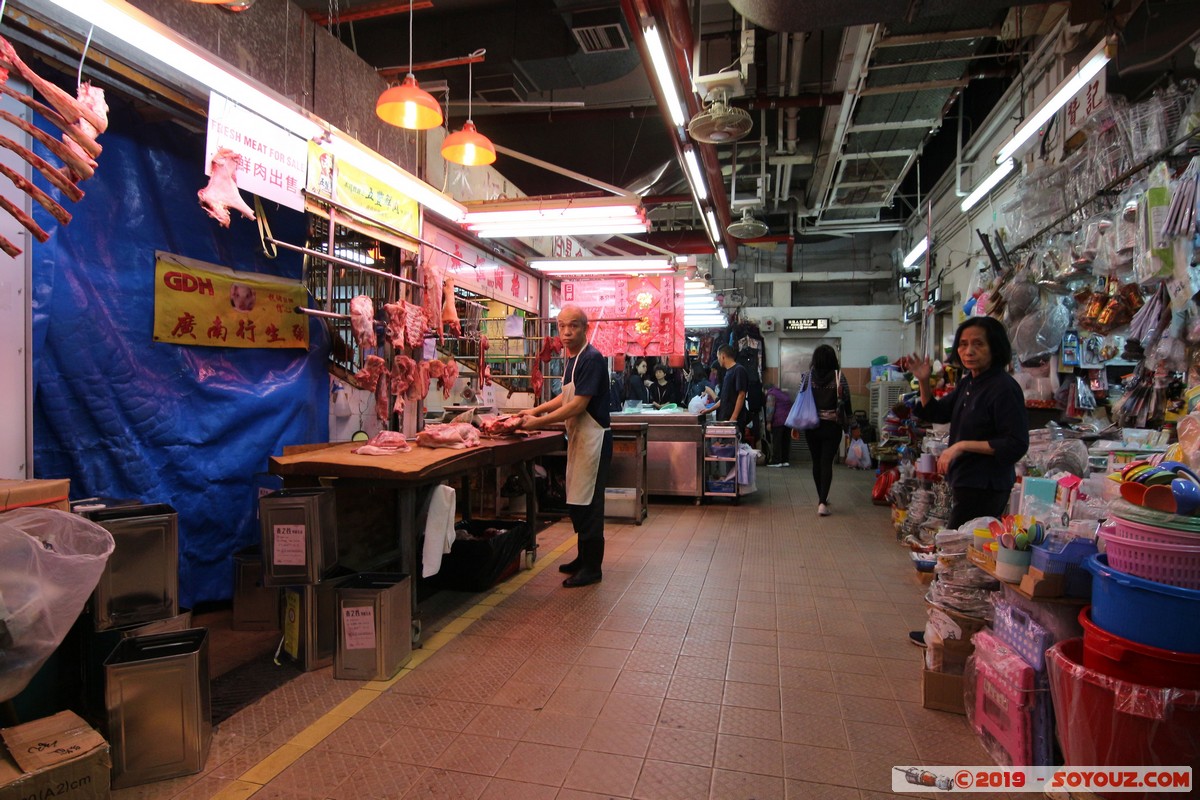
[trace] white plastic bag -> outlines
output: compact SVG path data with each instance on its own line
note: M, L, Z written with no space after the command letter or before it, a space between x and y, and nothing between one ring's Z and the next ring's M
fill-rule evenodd
M869 469L872 465L869 449L864 441L860 439L855 439L851 441L847 451L845 462L847 466L858 469Z
M115 547L112 535L104 528L75 514L51 509L23 508L0 514L0 619L12 644L0 648L0 701L6 701L18 694L58 646L77 618L102 575L104 565Z
M707 406L706 401L706 397L703 393L691 399L688 404L688 413L698 414L703 412Z

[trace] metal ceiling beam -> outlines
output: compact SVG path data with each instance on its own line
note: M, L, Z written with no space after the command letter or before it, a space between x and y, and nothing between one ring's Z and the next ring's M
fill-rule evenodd
M985 38L998 38L1003 30L999 26L983 28L901 35L887 35L876 41L876 47L894 47Z
M857 124L852 124L848 130L849 133L864 133L887 132L902 129L930 129L940 125L941 119L917 119L915 120L902 120L893 122Z
M353 10L348 9L333 16L318 10L309 11L309 16L315 23L323 27L328 26L331 22L340 23L346 23L408 13L410 8L409 2L395 2L395 0L386 0L381 2L365 5ZM433 8L433 3L429 0L413 0L411 7L413 11Z
M910 148L902 149L880 151L870 151L851 153L845 153L840 156L841 161L852 160L889 158L898 157L908 157L914 150Z
M866 87L859 92L860 97L911 93L931 90L950 89L957 89L965 87L969 82L969 77L954 79L938 80L904 84L896 84L881 86Z

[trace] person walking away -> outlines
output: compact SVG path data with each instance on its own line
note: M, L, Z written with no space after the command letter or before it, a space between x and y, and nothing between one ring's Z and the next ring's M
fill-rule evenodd
M789 459L790 430L786 426L786 420L791 408L792 399L788 393L776 384L767 389L765 406L766 420L769 430L771 450L771 460L767 467L790 467Z
M912 354L910 370L919 384L920 401L912 410L918 418L934 423L950 423L949 446L939 455L937 466L951 488L952 506L948 528L958 528L970 520L982 516L1001 517L1006 513L1015 479L1015 465L1027 452L1029 445L1029 423L1022 389L1008 371L1012 361L1012 347L1003 325L991 317L972 317L961 324L954 335L955 351L950 361L962 366L959 380L952 391L940 398L934 398L930 383L932 368L930 359ZM909 639L924 647L924 631L913 631Z
M665 405L672 404L679 405L681 399L679 389L676 383L670 379L670 369L664 364L657 364L654 369L655 379L649 388L649 399L655 409L660 409Z
M737 424L740 433L747 420L746 401L749 384L749 374L745 367L736 362L734 348L729 345L722 345L718 350L718 361L725 372L722 381L717 410L717 421L731 421Z
M848 380L841 374L837 354L830 345L820 345L815 349L811 360L808 378L812 383L812 393L820 421L818 426L803 432L813 460L812 471L818 498L817 512L819 516L829 516L829 493L832 485L833 465L845 433L845 421L851 417ZM793 432L794 437L799 438L798 432Z
M560 394L537 407L521 411L523 429L533 430L563 421L567 432L566 501L573 527L577 535L577 557L558 568L569 576L562 583L567 588L587 586L601 581L604 550L604 495L612 457L613 441L608 404L608 372L606 358L588 342L588 320L585 312L578 305L566 304L558 314L558 331L567 352Z

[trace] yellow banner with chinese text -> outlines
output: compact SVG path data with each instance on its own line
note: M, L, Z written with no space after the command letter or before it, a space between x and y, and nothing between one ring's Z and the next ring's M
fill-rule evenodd
M331 153L315 143L309 142L308 190L311 195L328 198L368 221L414 238L420 234L420 218L418 202L343 159L338 159ZM413 250L413 243L402 240L394 243Z
M153 337L155 341L184 345L251 348L308 348L308 317L295 309L307 304L307 290L301 284L255 273L238 272L222 267L160 252L156 254L155 279L155 307Z

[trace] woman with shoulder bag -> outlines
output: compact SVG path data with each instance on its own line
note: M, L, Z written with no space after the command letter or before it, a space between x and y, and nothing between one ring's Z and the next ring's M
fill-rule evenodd
M817 512L819 516L829 516L829 495L833 474L833 465L846 430L846 421L851 417L848 380L840 372L838 359L833 347L821 344L813 353L809 374L812 386L812 394L820 421L817 427L802 431L813 459L813 476L818 498ZM792 437L798 439L800 431L793 431Z

